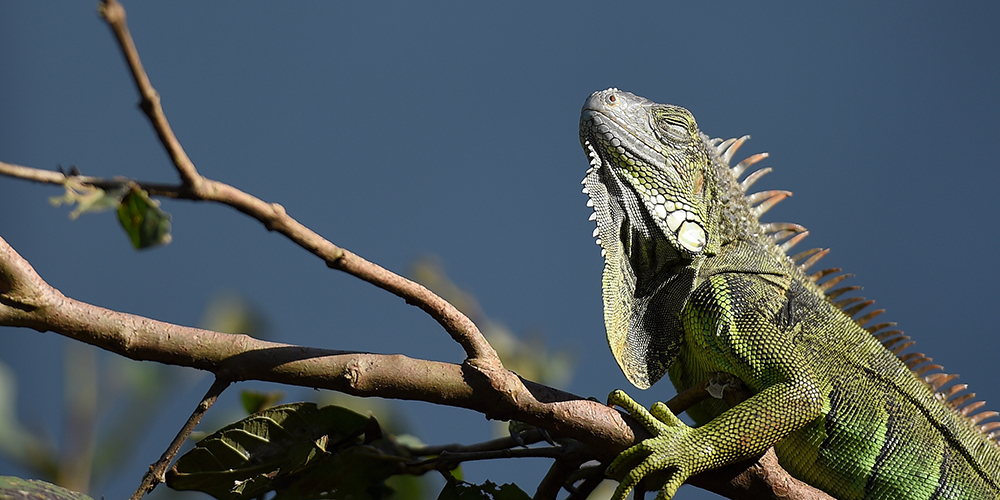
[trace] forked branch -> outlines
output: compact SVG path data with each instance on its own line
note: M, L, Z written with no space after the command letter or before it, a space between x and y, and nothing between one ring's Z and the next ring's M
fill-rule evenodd
M101 12L114 33L129 67L141 98L140 107L146 114L173 162L181 179L181 185L176 188L177 197L226 204L260 221L267 229L279 232L310 252L324 260L329 267L348 273L403 298L408 303L417 306L434 318L464 349L470 363L487 370L503 369L499 358L473 322L449 303L418 283L391 272L325 239L287 214L282 206L276 203L268 203L225 183L212 180L200 175L173 132L163 111L158 93L149 80L127 26L125 9L117 0L107 0L102 4Z

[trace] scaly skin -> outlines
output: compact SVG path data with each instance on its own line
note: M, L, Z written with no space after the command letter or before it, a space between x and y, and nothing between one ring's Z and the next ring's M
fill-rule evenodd
M831 270L805 273L826 251L811 250L790 258L784 252L806 235L803 227L793 224L759 224L758 216L790 193L776 190L747 196L744 192L766 169L738 181L744 169L764 157L757 154L730 168L729 159L746 138L721 143L702 134L687 109L655 103L615 88L591 94L581 116L581 142L592 163L584 182L597 223L596 235L604 256L603 291L606 329L612 352L630 382L644 390L667 373L680 392L722 372L738 377L754 395L730 409L717 399L702 402L688 410L698 427L687 427L660 402L647 412L619 390L611 395L608 403L624 407L655 435L623 453L609 466L609 475L623 478L614 498L623 499L638 481L655 471L664 483L658 498L669 499L690 475L755 456L774 445L780 464L793 475L841 499L1000 499L1000 446L986 433L1000 427L998 423L981 423L996 412L973 413L979 408L944 374L921 353L899 355L906 339L887 322L863 328L880 311L859 315L871 301L833 298L856 287L827 291L845 275L825 279Z

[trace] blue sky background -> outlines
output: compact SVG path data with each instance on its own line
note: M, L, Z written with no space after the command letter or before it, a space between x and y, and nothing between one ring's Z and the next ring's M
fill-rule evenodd
M564 389L601 399L614 388L629 387L605 345L599 288L602 263L579 183L588 165L576 133L580 107L590 92L612 86L691 109L705 133L725 137L753 134L743 153L770 152L774 171L757 185L761 189L791 189L796 195L767 214L764 220L800 222L813 232L797 250L820 246L834 249L822 264L844 268L918 343L916 347L956 373L995 409L1000 408L1000 391L994 373L1000 341L997 335L998 167L996 142L1000 132L1000 4L919 2L740 5L686 2L648 4L424 3L127 2L130 29L175 132L202 173L284 206L290 214L334 242L399 273L420 255L436 254L453 280L476 295L487 314L519 332L542 332L548 348L572 350L579 368ZM58 189L0 177L0 234L55 287L80 300L183 325L196 325L213 295L233 289L261 308L276 340L320 347L394 353L459 363L463 352L424 313L367 284L328 269L317 259L229 207L164 200L173 218L173 244L141 253L133 251L111 213L72 220L46 202ZM137 104L137 95L112 35L96 14L95 2L5 2L0 8L0 160L41 168L75 164L86 174L174 182L176 174ZM20 418L59 435L65 340L53 333L3 329L0 358L17 376ZM148 464L155 460L208 385L205 378L172 395L176 400L118 477L89 493L117 499L131 492ZM407 403L415 432L428 443L473 442L491 437L491 426L478 413ZM531 493L548 462L529 460L469 467L468 480L518 481ZM664 382L639 396L644 403L668 398L674 391ZM711 498L709 494L685 487L678 498ZM289 399L312 397L311 391L291 389ZM2 460L0 474L24 474Z

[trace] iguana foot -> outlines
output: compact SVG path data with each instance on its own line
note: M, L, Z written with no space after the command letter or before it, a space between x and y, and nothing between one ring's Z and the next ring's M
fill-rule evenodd
M691 439L693 429L682 422L661 402L655 403L648 412L623 391L617 390L608 395L608 406L620 406L643 425L654 437L645 440L621 453L608 467L607 474L612 477L622 479L611 500L623 500L639 481L655 472L659 473L657 479L665 479L656 500L668 500L696 469L697 457L697 449Z

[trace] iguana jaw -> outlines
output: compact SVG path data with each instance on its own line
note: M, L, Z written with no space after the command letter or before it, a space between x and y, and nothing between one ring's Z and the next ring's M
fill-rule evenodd
M687 111L680 107L661 105L615 88L593 93L585 104L581 117L581 142L592 163L587 179L617 184L623 190L631 191L638 203L624 205L630 223L643 226L642 221L651 221L654 227L639 227L647 238L664 238L685 257L692 258L703 253L709 242L705 179L709 162L693 119ZM608 220L596 207L599 227ZM596 202L595 196L607 194L590 191L591 202ZM603 168L608 169L600 180L598 172ZM622 123L633 124L628 129Z

